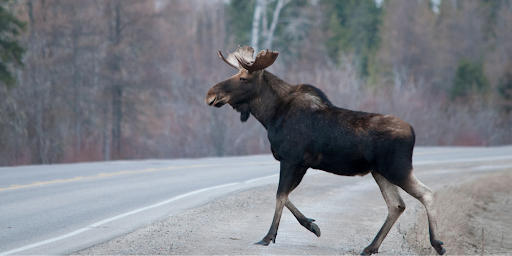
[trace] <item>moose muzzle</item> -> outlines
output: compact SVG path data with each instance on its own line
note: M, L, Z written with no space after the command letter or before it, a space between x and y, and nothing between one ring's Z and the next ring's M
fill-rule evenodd
M212 94L208 93L205 100L206 105L211 106L213 105L216 99L216 95L214 94Z
M218 93L213 90L214 88L212 87L207 93L205 100L206 105L211 106L213 106L219 108L226 104L228 102L229 98L229 96L225 96L223 97Z

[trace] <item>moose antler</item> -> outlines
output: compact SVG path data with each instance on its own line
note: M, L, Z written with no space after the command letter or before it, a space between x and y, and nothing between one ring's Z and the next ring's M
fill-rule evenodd
M242 47L238 46L237 50L235 52L231 53L228 52L228 57L224 59L224 57L219 49L218 55L221 59L229 65L239 70L242 68L246 69L250 73L260 70L264 69L273 64L278 55L278 52L272 51L261 51L257 54L256 59L253 58L254 52L254 48L247 46Z
M252 62L253 60L254 49L251 47L246 46L242 47L242 49L239 45L237 49L235 52L231 53L228 52L228 57L226 58L222 55L221 50L219 50L218 55L221 59L229 65L237 69L241 69L241 66L239 65L238 58L243 59L248 62Z
M222 54L220 49L219 48L218 54L219 58L220 58L229 65L239 70L240 68L238 62L234 56L234 53L229 53L228 51L228 56L227 60Z
M263 50L258 53L254 61L248 61L244 58L240 58L239 56L235 55L235 56L239 63L241 67L242 67L247 70L251 73L255 71L262 70L268 67L274 63L279 53L276 51L268 51L268 49L265 51Z

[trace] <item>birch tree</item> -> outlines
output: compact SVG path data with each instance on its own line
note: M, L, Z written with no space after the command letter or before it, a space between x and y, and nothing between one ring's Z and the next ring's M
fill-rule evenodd
M266 33L265 44L265 48L268 49L272 49L272 45L274 38L274 36L277 25L281 11L285 5L286 5L292 0L278 0L272 16L272 22Z
M267 20L267 0L257 0L254 12L253 20L252 24L251 41L251 46L255 49L255 53L259 51L260 26L263 28L261 33L264 39L264 49L271 49L274 38L274 36L279 19L280 13L284 6L288 4L292 0L278 0L272 14L272 20L269 26ZM277 0L271 1L273 2Z
M253 20L252 24L251 41L251 46L255 49L256 53L258 49L259 35L259 30L262 13L265 8L266 0L257 0L254 12Z

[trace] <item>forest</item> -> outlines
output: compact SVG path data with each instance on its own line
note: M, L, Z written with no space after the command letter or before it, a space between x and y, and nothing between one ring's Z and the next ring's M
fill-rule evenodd
M415 129L417 145L488 146L512 144L512 0L190 0L0 0L0 166L157 158L190 158L271 153L265 130L253 117L241 124L238 114L228 106L218 109L205 106L204 100L207 90L214 84L233 76L236 72L217 57L217 50L234 52L239 44L253 46L257 51L267 49L279 52L279 58L268 70L291 84L308 83L320 88L336 106L361 111L393 114L411 124Z

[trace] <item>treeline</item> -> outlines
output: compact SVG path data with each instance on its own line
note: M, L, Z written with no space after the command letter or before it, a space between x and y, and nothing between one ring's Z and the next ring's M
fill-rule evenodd
M269 147L264 128L251 117L247 123L241 124L236 113L227 106L220 109L209 108L204 105L205 94L210 86L233 75L233 70L217 58L218 49L234 51L238 45L252 45L261 50L268 47L281 53L270 71L291 83L311 83L324 90L333 102L341 107L396 115L415 126L418 145L496 145L512 143L512 0L452 0L432 1L386 0L377 3L373 0L230 0L90 0L78 1L56 0L10 0L1 2L0 22L1 38L21 47L17 50L0 43L1 63L12 80L4 80L0 72L0 165L8 165L125 159L195 157L268 153Z

